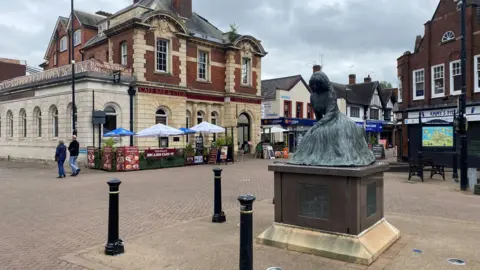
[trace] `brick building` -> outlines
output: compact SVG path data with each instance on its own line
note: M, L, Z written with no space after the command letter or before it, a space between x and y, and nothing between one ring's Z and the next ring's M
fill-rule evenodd
M45 62L41 65L48 75L37 75L45 86L40 89L34 79L24 78L0 86L0 119L7 119L8 126L0 121L8 131L8 138L0 138L0 143L13 147L0 153L0 156L14 155L17 150L13 145L24 144L38 144L38 133L23 132L23 127L30 127L42 117L49 117L48 124L55 120L57 130L52 136L52 128L47 127L48 142L55 138L68 135L70 117L58 118L53 115L71 115L71 95L67 87L57 88L58 84L49 84L48 80L51 76L68 86L68 76L63 76L69 68L69 31L72 20L74 25L75 59L82 69L85 83L77 92L78 122L78 136L85 146L92 143L95 130L91 123L92 109L107 111L107 122L100 131L123 127L128 128L129 111L127 89L131 79L137 92L134 98L134 132L162 122L176 128L193 126L202 121L206 121L225 127L240 127L247 133L243 137L255 145L260 139L261 105L261 60L267 54L260 42L254 37L233 32L222 32L204 18L192 11L192 0L132 0L132 4L113 14L102 12L91 14L75 10L73 19L62 17L58 19L45 55ZM153 138L135 138L135 144L141 148L158 146L158 141ZM113 69L122 69L122 83L113 86L110 77ZM171 147L180 146L179 141L163 138L160 144ZM43 105L35 109L33 103L27 101L34 98ZM58 132L58 122L63 119L67 123L59 124L66 133ZM17 91L15 96L10 96L13 89ZM86 82L98 82L100 77L103 84ZM28 94L18 94L20 90ZM238 133L233 135L238 141ZM51 157L51 153L42 156Z
M6 80L17 77L26 75L26 69L27 67L25 61L21 61L12 59L0 58L0 82Z
M407 51L397 59L397 65L399 84L398 96L399 108L397 112L397 119L403 119L402 132L398 139L399 144L398 159L414 158L422 147L422 132L418 114L422 115L422 123L452 123L454 114L458 113L457 107L458 97L461 92L461 70L460 66L461 30L460 20L461 16L459 8L454 0L440 0L431 20L425 23L424 34L416 37L413 52ZM469 153L472 162L479 157L480 149L480 52L480 1L474 0L468 0L466 14L466 64L467 118L469 122L468 131L470 148ZM444 159L444 155L452 157L452 149L430 148L430 150L436 151L435 158ZM452 160L451 158L445 161L448 165Z

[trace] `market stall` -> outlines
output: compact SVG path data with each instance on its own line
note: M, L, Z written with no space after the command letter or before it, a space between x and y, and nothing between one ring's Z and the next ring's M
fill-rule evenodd
M204 121L201 123L189 129L201 134L195 137L195 151L194 164L205 163L213 163L212 157L215 156L215 152L217 152L216 156L217 158L217 162L225 161L226 163L227 157L221 154L223 153L228 154L228 147L224 146L217 145L208 149L204 147L204 138L203 134L216 134L225 132L225 128ZM218 151L222 152L218 155ZM222 161L222 156L224 158Z

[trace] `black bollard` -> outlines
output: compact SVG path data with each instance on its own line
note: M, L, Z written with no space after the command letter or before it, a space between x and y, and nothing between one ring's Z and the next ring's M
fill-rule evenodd
M221 181L221 175L222 169L218 168L214 168L213 170L214 174L214 213L212 217L212 222L215 223L222 223L226 221L226 217L223 211L222 210L222 202Z
M241 203L240 210L240 265L239 270L253 270L253 208L252 206L254 201L256 198L252 195L243 195L238 197L238 201Z
M107 182L109 186L109 209L108 232L108 239L107 243L105 247L105 254L112 256L118 255L124 253L124 248L123 241L119 237L119 188L121 181L117 179L113 179Z

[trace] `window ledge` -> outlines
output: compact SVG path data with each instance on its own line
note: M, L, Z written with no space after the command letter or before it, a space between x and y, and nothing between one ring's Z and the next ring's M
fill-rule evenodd
M252 87L252 85L250 84L245 84L241 83L240 86L245 87Z
M211 81L200 79L195 80L199 83L209 84L213 83Z
M153 73L157 75L172 76L173 74L169 72L167 72L155 70Z
M433 96L432 94L431 99L433 99L444 98L445 96L446 95L441 95Z
M450 95L456 95L454 96L460 95L463 93L460 91L454 91L450 93L452 94Z
M426 98L423 96L421 97L413 97L413 101L423 100Z

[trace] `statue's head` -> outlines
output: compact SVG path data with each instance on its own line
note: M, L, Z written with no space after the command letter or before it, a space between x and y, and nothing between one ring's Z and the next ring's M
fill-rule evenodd
M321 93L326 92L330 90L330 81L328 77L325 73L321 71L316 71L318 72L313 73L310 79L309 83L310 89L311 87L312 92L319 93Z

